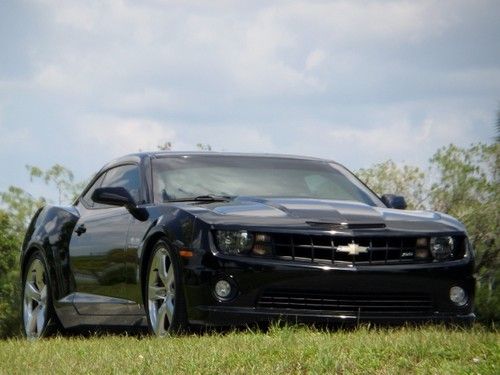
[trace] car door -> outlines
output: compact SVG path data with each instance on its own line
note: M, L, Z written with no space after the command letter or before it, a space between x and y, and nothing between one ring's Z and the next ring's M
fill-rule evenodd
M80 314L103 315L128 314L131 304L126 297L126 260L125 253L127 233L132 219L130 212L124 207L103 205L92 201L91 197L94 190L99 187L116 187L120 186L126 188L136 200L139 198L140 188L139 167L134 164L126 164L109 169L100 175L76 205L80 215L70 242L70 262L75 281L76 292L73 301Z

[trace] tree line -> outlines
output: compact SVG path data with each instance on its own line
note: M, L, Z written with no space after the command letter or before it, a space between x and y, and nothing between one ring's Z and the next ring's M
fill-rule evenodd
M499 137L490 144L478 143L463 148L452 144L437 150L429 161L428 169L406 165L400 165L391 160L376 164L355 173L377 194L392 193L405 196L409 209L429 209L444 212L457 218L465 224L476 254L476 275L477 281L476 302L476 312L480 320L489 324L500 321L500 245L499 237L500 187L498 174L500 166L500 141ZM26 228L36 209L50 202L45 197L35 197L19 187L11 186L0 194L0 338L20 334L20 286L19 263L20 249ZM75 198L84 187L87 182L75 182L72 171L61 165L57 164L45 170L31 165L25 166L31 181L42 181L56 189L59 204ZM171 142L166 142L157 148L169 152L172 148ZM196 148L206 151L212 151L211 145L199 143ZM497 123L497 130L500 137L500 112Z

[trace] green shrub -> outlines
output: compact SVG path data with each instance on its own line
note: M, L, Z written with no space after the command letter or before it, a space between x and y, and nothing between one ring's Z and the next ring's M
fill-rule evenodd
M9 217L4 211L0 211L0 337L5 337L14 335L20 332L20 285L19 271L20 239L19 235L13 232Z
M499 283L500 279L500 270L497 270L496 274L492 282L488 282L482 281L478 282L476 290L475 305L476 312L479 321L485 324L494 326L500 324L500 287Z
M21 330L20 307L20 299L19 276L17 270L13 270L6 275L0 278L0 338L16 336L20 334Z

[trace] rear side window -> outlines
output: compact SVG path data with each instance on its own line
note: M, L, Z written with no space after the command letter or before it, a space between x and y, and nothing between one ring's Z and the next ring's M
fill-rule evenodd
M140 177L139 170L138 166L134 165L124 165L122 166L116 167L109 170L106 173L103 181L101 187L125 187L137 203L140 199Z

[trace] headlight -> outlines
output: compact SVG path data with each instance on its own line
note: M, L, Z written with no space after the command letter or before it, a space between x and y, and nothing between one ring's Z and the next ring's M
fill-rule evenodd
M271 256L273 253L273 248L271 236L267 234L257 233L252 233L245 231L228 231L220 230L215 233L217 247L221 253L229 255L251 254L257 256Z
M430 246L431 252L435 259L439 261L442 260L446 260L452 258L454 254L454 242L453 237L447 236L442 237L431 237L430 242Z
M220 251L225 254L234 255L246 253L252 249L254 240L254 235L246 231L216 231L216 237L217 245Z

